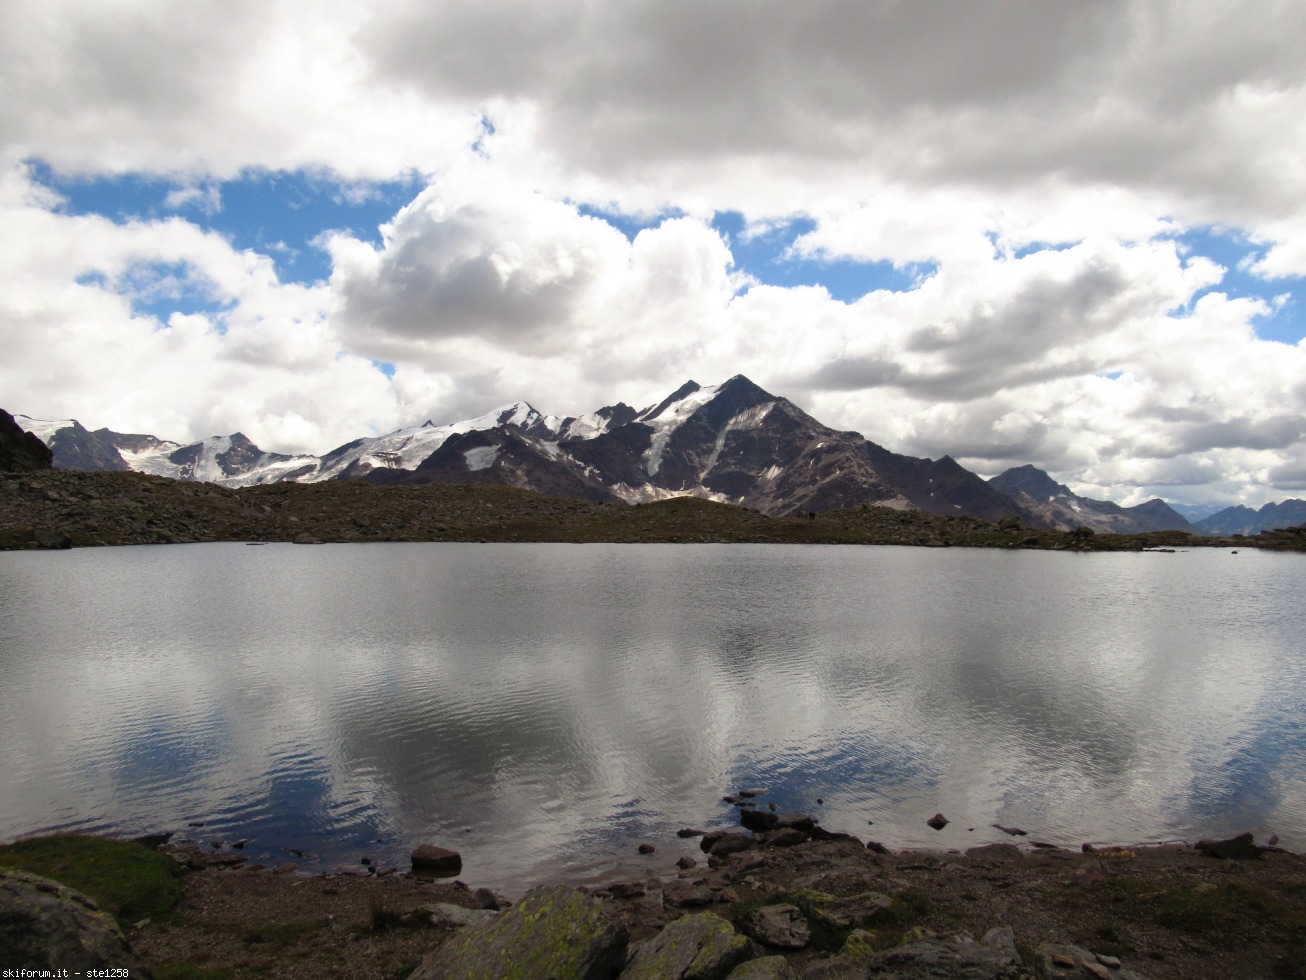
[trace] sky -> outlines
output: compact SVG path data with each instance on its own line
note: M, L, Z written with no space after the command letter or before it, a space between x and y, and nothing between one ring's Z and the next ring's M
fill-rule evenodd
M547 414L580 414L617 401L651 406L690 378L708 385L740 373L830 425L915 456L950 456L984 476L1032 463L1084 495L1132 504L1154 497L1210 508L1306 496L1306 65L1306 7L1295 0L1072 0L807 0L549 0L278 0L7 0L0 20L0 408L184 441L241 430L267 451L322 453L349 440L424 421L453 422L523 398Z

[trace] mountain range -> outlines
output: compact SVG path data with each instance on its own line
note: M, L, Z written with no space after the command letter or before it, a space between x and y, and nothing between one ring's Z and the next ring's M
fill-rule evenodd
M828 428L784 398L770 394L741 375L707 388L690 380L657 404L638 410L621 402L578 417L545 415L525 401L503 406L474 419L438 425L432 420L380 436L355 439L321 456L266 453L239 432L184 445L149 435L87 429L75 420L45 421L19 415L16 422L51 447L55 467L90 471L127 470L236 487L268 483L358 479L379 483L494 483L530 489L555 497L634 504L687 494L751 508L776 517L867 504L998 521L1008 517L1038 527L1129 533L1173 529L1218 533L1223 511L1193 526L1159 498L1130 508L1078 496L1032 465L1013 468L987 482L946 456L934 461L894 453L855 433Z

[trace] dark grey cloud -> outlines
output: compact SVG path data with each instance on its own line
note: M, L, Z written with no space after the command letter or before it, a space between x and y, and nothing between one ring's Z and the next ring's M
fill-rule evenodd
M1222 4L1116 0L1050 4L1035 0L963 5L939 0L834 0L701 3L688 0L641 0L620 4L555 3L538 5L460 0L392 6L372 21L360 41L379 73L437 96L527 102L542 114L541 135L564 160L601 173L627 173L698 161L713 167L761 154L830 166L869 168L909 183L943 178L1018 188L1032 177L1169 189L1195 202L1261 210L1295 203L1300 183L1266 152L1268 134L1254 129L1235 137L1232 104L1252 91L1293 92L1306 80L1306 71L1290 38L1306 35L1306 7L1273 1L1251 11ZM1245 113L1263 110L1253 99Z
M792 379L798 387L826 391L853 391L895 384L903 375L903 367L887 358L861 357L845 357L828 361L814 372L804 377Z
M390 344L425 343L457 338L471 338L544 354L570 342L568 336L604 269L603 244L624 245L624 239L607 225L581 216L572 208L520 193L514 200L495 201L492 191L469 200L452 191L453 200L444 199L435 186L397 218L385 243L373 262L344 264L335 280L342 303L341 320L352 330L384 335Z
M938 401L964 401L986 396L1001 390L1092 373L1101 367L1086 345L1094 338L1117 328L1122 299L1130 290L1130 281L1119 268L1092 262L1067 279L1038 276L994 308L983 304L958 323L928 324L910 333L904 346L905 353L935 356L929 367L901 372L895 383L916 395Z
M1306 462L1295 461L1291 463L1273 467L1268 471L1268 482L1273 486L1281 490L1301 491L1306 489Z
M1289 448L1306 437L1306 417L1297 414L1254 418L1214 419L1201 424L1180 426L1175 431L1176 451L1180 453L1197 453L1215 449L1240 448L1254 450L1280 450Z

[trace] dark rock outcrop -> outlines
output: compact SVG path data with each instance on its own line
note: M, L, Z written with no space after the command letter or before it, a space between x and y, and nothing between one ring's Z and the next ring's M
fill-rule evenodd
M1262 860L1262 854L1259 848L1255 845L1253 834L1247 832L1225 840L1201 840L1195 845L1198 850L1209 856L1222 859L1245 860Z
M768 810L740 809L740 823L744 828L757 832L763 832L775 827L779 819L778 815Z
M742 833L724 832L713 832L704 835L700 842L700 848L710 855L721 857L729 854L751 849L754 845L754 841L751 835Z
M53 457L52 450L36 436L22 429L8 412L0 410L0 472L28 472L51 468Z

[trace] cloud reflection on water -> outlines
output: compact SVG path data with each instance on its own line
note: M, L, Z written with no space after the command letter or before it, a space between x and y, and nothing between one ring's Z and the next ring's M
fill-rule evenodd
M366 545L311 548L210 545L0 556L0 681L12 694L0 724L0 782L17 789L0 802L0 836L75 825L146 831L206 819L205 834L253 837L257 848L299 847L338 862L364 854L396 860L425 838L463 850L468 877L493 884L595 867L631 854L636 839L655 838L666 864L680 852L673 829L734 819L720 794L743 784L768 785L778 806L818 810L826 826L904 846L965 846L1002 837L990 823L1016 824L1062 844L1254 829L1306 847L1301 765L1306 748L1298 642L1305 617L1297 602L1306 566L1297 555L1098 555L779 546ZM938 809L955 821L940 834L921 822Z

